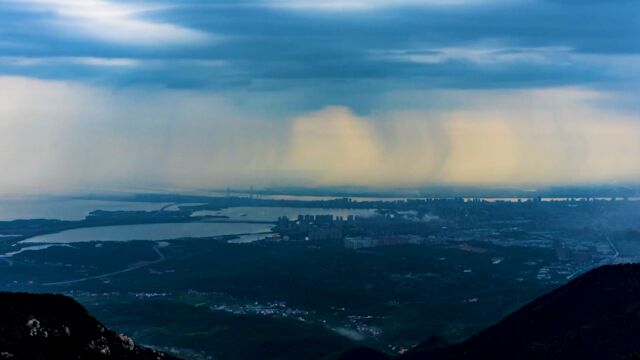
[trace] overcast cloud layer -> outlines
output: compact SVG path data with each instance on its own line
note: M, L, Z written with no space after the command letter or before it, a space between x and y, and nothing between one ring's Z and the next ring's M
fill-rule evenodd
M637 1L545 0L315 0L194 0L190 1L162 0L0 0L0 166L11 171L0 180L0 193L67 192L91 187L170 186L206 188L231 184L262 185L281 183L320 185L426 185L434 183L520 184L637 181L640 171L640 136L640 110L635 95L640 89L640 5Z

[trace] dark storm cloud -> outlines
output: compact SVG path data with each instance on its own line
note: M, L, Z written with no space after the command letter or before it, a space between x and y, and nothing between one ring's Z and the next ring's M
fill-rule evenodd
M84 79L121 85L150 84L181 88L272 89L302 86L310 81L329 86L346 82L375 81L387 88L511 88L578 85L615 85L623 79L611 72L608 59L640 54L639 3L632 1L622 1L613 6L604 2L559 0L470 2L466 4L426 6L417 1L400 2L395 6L383 1L372 2L378 6L362 9L326 9L281 6L296 1L191 1L158 5L152 1L98 2L106 5L148 7L126 19L133 33L107 37L111 32L128 31L120 28L122 18L95 24L104 28L88 29L91 23L72 27L78 19L56 10L64 6L65 1L32 0L37 4L19 6L0 0L0 72L48 78ZM135 41L136 26L155 26L159 24L165 28L151 28ZM115 61L78 61L73 58L111 59Z

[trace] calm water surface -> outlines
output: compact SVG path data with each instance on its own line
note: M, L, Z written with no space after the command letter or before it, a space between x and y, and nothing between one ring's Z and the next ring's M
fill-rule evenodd
M144 240L156 241L185 238L198 238L218 236L248 234L266 233L270 231L270 225L266 224L224 223L211 223L200 222L196 223L174 223L158 224L124 225L99 227L75 229L57 233L38 236L22 241L22 243L36 243L40 244L55 243L72 243L98 241L121 241Z
M65 198L13 198L9 199L0 199L0 221L7 221L19 219L48 219L71 220L82 220L91 212L96 210L115 211L153 211L158 210L170 203L127 202L123 201L89 200Z

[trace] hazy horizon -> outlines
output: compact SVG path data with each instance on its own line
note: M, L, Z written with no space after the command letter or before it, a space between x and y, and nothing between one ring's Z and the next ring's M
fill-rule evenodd
M640 26L636 18L640 4L625 0L613 6L590 1L552 0L460 0L366 1L224 0L179 2L172 0L0 0L0 165L5 170L0 178L0 195L77 193L93 189L121 190L166 188L193 191L212 188L297 186L308 187L361 186L375 188L418 188L426 186L543 187L551 185L634 184L640 177L640 109L635 99L640 77Z

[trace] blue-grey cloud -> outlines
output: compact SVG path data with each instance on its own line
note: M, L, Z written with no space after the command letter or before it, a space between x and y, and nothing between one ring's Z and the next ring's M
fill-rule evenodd
M637 20L640 4L633 1L622 1L613 6L602 2L549 0L476 2L472 1L369 1L366 11L325 11L305 1L208 1L172 2L91 0L93 7L85 1L30 0L21 2L0 1L0 54L5 58L24 59L22 64L0 61L0 73L104 81L120 85L157 84L179 87L255 88L267 84L283 87L295 86L304 81L347 81L382 80L390 86L410 86L467 88L556 86L620 82L620 78L612 75L605 61L593 62L586 54L613 58L640 52L640 24ZM95 58L94 65L66 63L59 58ZM106 65L125 59L138 62L140 66L98 66L99 58ZM336 6L362 3L358 1L317 2Z
M637 89L640 72L633 59L640 54L640 24L637 20L640 4L635 1L619 1L615 6L597 1L547 0L437 0L375 1L343 0L320 1L292 0L194 0L187 2L171 0L92 0L88 1L44 0L11 1L0 0L0 74L60 80L78 80L118 87L161 87L228 91L291 92L296 104L289 104L290 112L300 108L313 109L333 104L346 105L362 113L369 111L387 92L444 89L542 88L576 86L613 90Z

